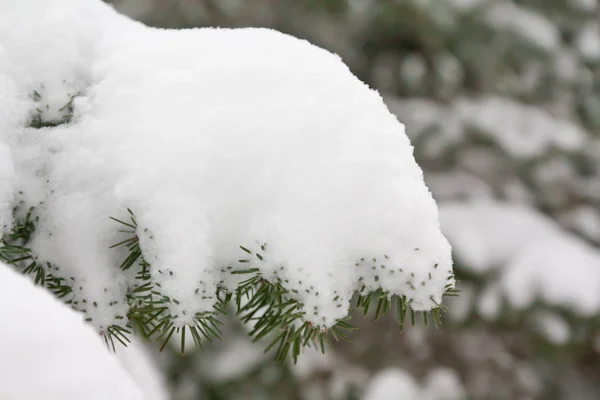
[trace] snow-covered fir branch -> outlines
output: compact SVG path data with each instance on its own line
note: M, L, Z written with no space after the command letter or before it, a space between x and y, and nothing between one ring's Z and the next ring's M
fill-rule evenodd
M341 340L352 327L346 320L351 307L375 308L378 317L396 306L400 323L421 311L421 321L439 323L443 295L455 291L450 247L439 228L438 213L401 123L389 112L378 93L357 79L338 57L307 42L267 29L219 29L163 30L146 27L120 15L99 0L13 0L0 3L0 180L0 226L4 232L0 258L27 272L84 315L113 348L116 341L127 344L131 331L163 339L163 346L176 334L180 334L182 352L189 334L198 345L219 335L219 315L232 306L257 340L269 335L280 359L291 353L296 358L304 345L323 345L328 336Z

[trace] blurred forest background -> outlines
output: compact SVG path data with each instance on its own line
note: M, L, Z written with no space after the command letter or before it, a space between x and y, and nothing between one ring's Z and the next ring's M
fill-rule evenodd
M112 0L118 10L149 25L166 28L219 27L270 27L305 39L338 54L358 77L380 92L391 110L404 123L429 186L438 202L443 229L452 244L461 296L445 301L450 310L441 329L414 327L401 332L393 317L374 322L370 317L354 316L353 323L360 328L349 343L338 344L325 355L307 352L295 366L273 364L271 355L262 355L263 345L250 343L232 317L223 341L182 357L167 353L160 356L174 399L318 399L413 400L442 399L600 399L600 0Z

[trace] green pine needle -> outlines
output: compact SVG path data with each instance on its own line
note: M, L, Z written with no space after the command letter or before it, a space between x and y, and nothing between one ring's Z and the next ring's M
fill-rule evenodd
M121 270L135 269L134 282L126 297L129 308L127 316L117 318L127 322L125 327L116 324L109 326L103 334L106 345L114 351L116 341L125 347L130 341L129 336L135 332L143 336L162 341L160 351L164 350L169 342L175 335L179 335L179 353L185 354L186 334L190 334L196 346L201 349L205 340L211 342L221 337L219 316L226 315L231 306L244 324L252 323L253 327L249 334L253 341L268 340L265 352L273 351L276 360L283 360L290 354L295 363L304 347L315 347L324 353L332 338L336 341L348 341L350 335L355 328L349 323L350 317L339 320L329 328L314 325L307 321L303 306L282 284L279 278L272 282L263 277L259 268L244 265L263 261L268 252L266 244L260 245L261 253L253 251L249 247L239 246L245 256L240 259L238 266L229 266L221 269L235 275L248 275L247 279L240 282L233 293L220 286L215 294L217 301L211 312L196 314L193 322L183 326L176 323L178 316L170 313L168 304L179 302L161 294L161 287L152 280L149 263L144 259L137 234L139 228L133 212L127 208L128 215L127 219L109 218L123 227L119 232L129 235L109 247L125 249L126 256L120 265ZM36 284L44 285L58 297L75 306L85 304L85 300L76 301L71 297L74 279L57 275L58 268L40 262L33 258L31 250L26 247L34 232L37 218L32 207L15 225L11 233L0 239L0 260L22 269L25 274L33 275ZM395 303L397 319L402 331L409 314L411 324L415 325L418 314L410 306L411 301L404 296L392 296L380 289L369 294L362 285L352 309L359 310L366 316L375 302L374 320L377 321L389 313ZM419 318L423 327L428 326L430 318L436 328L440 326L442 316L448 308L432 299L436 307L428 312L421 312ZM459 290L454 288L453 277L449 277L444 296L458 296Z

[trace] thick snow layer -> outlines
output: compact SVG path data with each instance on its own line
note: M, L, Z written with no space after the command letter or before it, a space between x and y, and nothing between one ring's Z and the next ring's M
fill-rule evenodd
M12 203L14 196L14 168L10 148L8 144L8 133L12 131L19 121L14 115L14 110L18 107L14 104L16 101L16 88L12 80L6 76L6 70L7 66L5 62L6 55L2 46L0 44L0 236L9 229L12 223Z
M132 400L137 399L153 399L144 394L114 356L108 352L100 337L89 326L84 323L82 315L71 310L44 289L35 286L26 277L20 276L5 264L0 264L0 318L3 322L0 331L0 374L2 383L0 387L0 398L5 399L49 400L114 399Z
M486 294L482 306L492 317L497 306L493 298L495 294L506 299L514 307L522 309L532 306L535 301L540 301L548 305L566 308L581 316L590 316L600 311L600 251L558 226L553 221L527 206L492 202L446 203L439 208L443 229L453 246L457 261L463 267L479 274L499 267L498 282L499 287Z
M346 314L351 293L361 285L408 296L416 310L427 310L439 302L451 270L450 246L440 232L436 206L423 180L402 125L389 112L379 95L354 77L338 57L307 42L267 29L201 29L173 31L149 28L122 17L98 0L11 0L0 3L0 52L4 55L0 81L8 81L17 89L0 95L0 102L14 105L8 134L19 139L13 146L18 181L27 183L24 192L41 217L32 246L39 258L61 267L61 273L77 282L74 296L98 302L98 309L87 310L100 330L126 312L122 299L130 283L117 267L120 255L107 248L124 238L115 232L121 228L107 217L126 218L126 206L136 212L141 247L163 294L174 300L171 311L180 316L212 309L213 296L200 296L197 289L214 293L217 284L232 287L236 282L220 271L249 256L238 248L241 244L256 252L266 243L262 262L256 258L241 267L258 267L267 279L279 277L304 305L312 322L328 326ZM27 115L44 123L69 122L54 128L26 129Z
M12 209L14 178L14 173L11 155L9 147L0 141L0 236L9 230L12 224Z

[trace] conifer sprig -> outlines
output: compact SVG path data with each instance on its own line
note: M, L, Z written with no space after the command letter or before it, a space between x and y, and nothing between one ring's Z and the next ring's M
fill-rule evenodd
M268 255L266 244L260 245L260 251L253 251L244 246L239 246L245 256L239 260L239 265L225 267L220 271L246 276L232 293L223 287L218 287L215 295L217 300L212 311L196 314L191 322L185 324L177 323L180 316L171 314L169 304L178 301L161 293L160 285L153 280L150 265L144 258L140 247L138 233L139 227L133 212L127 208L127 219L110 218L121 226L120 233L127 234L126 238L114 244L111 248L125 249L125 257L119 267L124 271L135 270L133 282L126 296L129 308L124 326L122 321L109 326L101 332L108 349L115 350L115 342L126 346L130 341L129 336L136 331L145 337L161 340L161 352L174 336L179 336L181 354L185 352L186 336L190 335L197 347L202 348L204 340L211 342L221 337L219 316L227 314L227 310L233 308L241 322L250 326L249 335L253 341L270 340L264 352L274 350L276 360L284 360L290 353L295 363L304 347L310 346L319 349L324 353L327 345L333 341L348 340L348 336L355 328L349 323L350 316L343 318L330 327L319 326L307 321L303 304L292 295L280 278L266 279L259 268L247 267L263 261ZM38 261L26 246L34 232L36 219L33 207L14 227L12 232L0 241L0 260L18 266L24 273L34 275L35 284L44 285L58 297L78 309L71 298L72 288L66 280L54 273L58 268ZM360 310L365 316L373 309L375 322L385 315L395 306L401 330L408 321L414 326L419 320L423 326L428 326L430 319L437 328L441 323L441 317L447 310L446 306L439 304L429 312L415 312L411 307L411 301L404 296L392 296L381 289L369 293L362 285L350 310ZM453 277L449 276L445 292L446 296L456 296L459 291L454 288Z
M132 211L128 209L128 221L110 217L114 221L122 225L120 232L130 234L128 238L115 244L111 248L126 247L127 255L119 267L125 271L133 267L138 269L135 278L135 282L127 294L127 300L129 305L128 324L132 329L137 329L144 337L155 338L162 341L161 352L176 333L181 337L181 353L185 352L185 335L188 330L197 347L202 347L202 341L207 339L210 343L214 339L220 339L221 331L219 327L221 323L214 315L225 312L224 305L219 301L214 305L215 312L197 313L192 324L181 326L176 322L178 316L170 314L168 305L172 302L177 303L177 299L172 299L160 293L160 286L153 281L150 270L150 264L143 258L137 234L138 224ZM107 337L112 334L110 328L107 332Z

